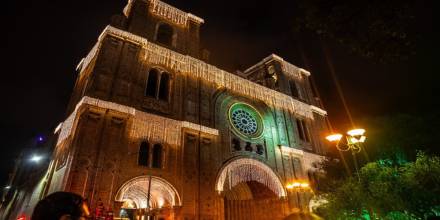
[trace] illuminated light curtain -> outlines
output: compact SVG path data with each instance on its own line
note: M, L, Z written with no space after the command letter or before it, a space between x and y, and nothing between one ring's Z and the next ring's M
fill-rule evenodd
M280 197L287 195L280 180L277 175L273 172L271 168L259 161L252 159L246 158L242 158L233 161L223 168L220 174L218 181L216 185L216 189L220 192L226 190L225 186L232 188L237 185L244 182L255 181L261 183L267 187Z

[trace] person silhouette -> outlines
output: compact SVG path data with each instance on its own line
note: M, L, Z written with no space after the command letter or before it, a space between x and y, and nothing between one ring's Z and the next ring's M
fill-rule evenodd
M31 220L85 220L90 218L90 212L87 203L83 197L74 193L68 192L56 192L49 195L37 203L32 214Z

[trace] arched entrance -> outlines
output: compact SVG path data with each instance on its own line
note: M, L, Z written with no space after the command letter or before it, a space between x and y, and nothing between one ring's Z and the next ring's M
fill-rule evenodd
M224 216L225 220L242 220L251 219L255 220L272 219L284 219L288 214L288 203L286 199L286 192L280 179L272 170L269 166L257 160L249 158L239 158L227 163L221 170L218 176L216 184L216 190L222 195L224 203Z
M121 208L118 216L128 219L151 220L161 220L174 219L174 210L176 206L181 206L181 203L179 195L174 187L167 181L161 178L153 176L141 176L128 181L118 190L115 200L120 204Z

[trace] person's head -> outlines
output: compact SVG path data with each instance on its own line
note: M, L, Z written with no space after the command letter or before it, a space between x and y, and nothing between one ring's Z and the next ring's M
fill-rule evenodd
M89 218L90 214L87 204L83 198L79 195L73 193L67 192L56 192L49 195L39 202L34 209L31 220L83 220Z

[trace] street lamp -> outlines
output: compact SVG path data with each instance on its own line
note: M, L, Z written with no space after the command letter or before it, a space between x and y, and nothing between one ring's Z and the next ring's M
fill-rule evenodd
M43 158L42 156L34 154L30 159L31 161L36 163L40 162Z
M362 143L364 143L366 139L365 133L365 129L357 128L358 129L354 129L347 131L347 134L345 135L345 139L343 139L343 135L338 133L327 136L326 139L331 142L335 142L336 144L336 148L340 151L351 151L353 158L357 176L358 177L358 181L360 181L359 173L358 170L358 166L355 154L359 153L362 149L361 147ZM341 140L345 140L346 141L341 141Z

